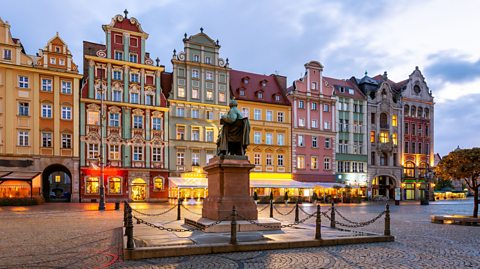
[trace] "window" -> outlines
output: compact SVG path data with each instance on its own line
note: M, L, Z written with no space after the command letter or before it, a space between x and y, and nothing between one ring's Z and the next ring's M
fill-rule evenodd
M178 87L178 93L177 91L178 97L185 97L185 88L183 87Z
M299 125L300 127L304 127L305 125L305 119L303 118L299 118Z
M422 154L423 153L422 150L422 143L419 142L418 145L418 152L416 153Z
M88 159L94 159L99 158L99 144L88 144Z
M272 156L271 154L267 154L266 157L266 164L267 166L271 166L273 165L273 161Z
M255 132L254 135L254 143L257 144L261 144L261 133L259 132Z
M375 131L371 131L370 134L370 141L371 143L375 143Z
M130 54L129 57L129 61L135 63L139 62L138 61L138 57L137 54Z
M192 158L192 166L199 166L200 164L200 153L197 151L193 151L191 156Z
M71 82L69 81L62 81L61 93L62 92L64 94L70 94L72 93Z
M425 154L428 154L426 155L430 154L430 148L428 142L425 146Z
M397 115L392 115L392 126L395 127L397 126Z
M249 109L247 108L242 108L242 115L244 118L248 118L249 116Z
M381 153L380 156L380 165L383 166L388 166L388 158L386 154L385 153Z
M411 152L409 153L416 153L416 151L415 142L412 142L411 145Z
M66 65L65 64L65 60L63 59L59 59L59 64L62 66Z
M161 118L155 117L153 117L152 120L152 130L161 130Z
M161 148L159 147L153 147L152 150L152 161L155 162L161 162L161 158L162 154L161 153Z
M317 120L312 120L311 123L311 127L314 128L318 128Z
M206 154L206 163L208 164L211 158L212 159L214 157L214 153L210 151L207 151Z
M409 142L405 142L405 144L404 149L405 153L409 153Z
M324 129L330 129L330 122L326 121L324 123Z
M179 140L185 140L185 127L183 126L177 126L176 129L176 139Z
M317 141L318 143L318 137L316 136L312 136L312 146L313 148L317 148L318 146Z
M415 164L412 162L406 162L405 164L404 171L404 175L407 177L414 177L415 175Z
M50 79L42 79L42 91L51 92L52 90L52 80Z
M53 147L52 146L52 133L48 132L42 132L42 147L47 148Z
M284 144L284 134L277 134L277 144L281 146L285 145Z
M240 96L245 96L245 90L243 89L242 88L239 92Z
M408 122L405 122L405 132L404 130L405 134L408 134L408 130L409 130L408 126Z
M415 124L411 124L411 134L414 135L415 135L416 127L416 125Z
M206 95L206 100L213 100L213 91L211 90L207 90Z
M311 84L311 88L312 90L316 90L317 88L317 82L312 82Z
M213 120L214 119L214 115L213 111L207 111L206 114L206 118L209 120Z
M305 136L301 135L296 136L298 137L298 146L302 147L305 146L304 141L304 137Z
M261 110L259 109L255 109L254 112L254 120L261 120Z
M145 97L145 105L153 105L153 95L149 94L146 94Z
M213 142L214 140L214 130L212 129L206 129L206 141L209 142Z
M105 91L104 91L100 89L96 89L95 92L96 90L96 99L99 100L103 100L101 99L105 100Z
M52 105L48 104L42 104L42 117L45 118L52 118Z
M266 114L266 121L272 121L273 119L273 113L272 111L268 111L267 109Z
M226 96L225 92L219 92L219 102L225 102L226 100Z
M330 158L329 157L325 157L324 160L324 170L330 170L331 168L330 162Z
M331 139L329 138L325 138L325 148L328 149L331 147Z
M191 118L199 118L199 110L197 109L192 109L191 112Z
M115 70L113 72L113 79L116 80L121 80L122 78L121 71Z
M316 111L317 109L317 103L316 102L312 102L311 105L311 110L312 110Z
M119 145L109 145L109 159L112 160L119 160L120 158Z
M143 127L143 117L139 115L134 115L133 120L133 128L140 129L144 128Z
M425 127L425 136L429 136L429 127L427 124Z
M185 162L185 153L183 152L177 152L176 164L179 166L184 166Z
M375 113L371 113L371 124L375 124L375 120L376 114Z
M72 147L72 135L70 134L62 134L62 143L61 147L65 149L71 149Z
M25 76L19 76L18 79L18 87L21 88L29 88L29 78Z
M51 57L50 60L50 64L56 64L56 58L55 57Z
M371 152L371 163L372 165L376 165L376 157L375 152Z
M297 169L305 169L305 157L301 155L297 156Z
M311 169L318 169L318 157L316 156L311 156Z
M200 58L199 55L194 55L193 57L193 61L196 62L200 62Z
M99 111L88 111L87 114L87 124L90 125L99 125Z
M7 60L11 60L11 50L9 49L4 49L3 58L3 59Z
M257 153L255 153L254 156L254 164L257 165L261 165L261 155Z
M21 116L29 116L29 103L25 102L20 102L18 106L18 115Z
M272 145L273 143L273 137L272 133L266 133L266 144L268 145Z
M154 181L154 186L153 191L156 192L162 191L164 188L164 180L161 178L155 178Z
M213 73L208 71L206 73L206 80L213 80Z
M195 141L200 141L200 128L198 127L193 127L192 130L192 140Z
M304 101L302 100L300 100L298 106L298 108L303 109L304 109Z
M123 60L123 52L119 51L115 51L114 55L114 59L117 60L121 60L119 61Z
M193 88L192 91L192 99L198 99L200 98L199 89L197 88Z
M68 106L62 106L61 111L61 119L66 120L71 120L72 116L72 108Z
M130 81L135 83L139 83L139 74L137 73L131 73L130 76Z
M284 122L284 113L282 112L278 112L277 115L277 121L280 122Z
M280 102L280 95L275 95L275 100L276 102Z
M209 57L205 57L205 64L211 64L211 58Z
M142 161L143 159L143 147L141 146L134 146L133 149L133 161Z
M323 110L324 112L328 112L329 110L329 104L324 104L323 106Z
M86 194L98 194L99 192L99 181L98 177L88 177L86 180L86 188L85 190Z
M389 135L388 131L381 131L380 134L380 143L388 143L389 141Z
M193 69L192 72L192 78L197 78L198 80L199 76L199 71L195 69Z
M284 155L277 155L277 166L281 166L280 167L284 166Z
M394 145L398 145L397 133L392 133L392 141Z
M108 181L108 190L109 194L121 194L121 179L117 177L110 177Z
M130 102L134 104L138 104L139 102L139 94L137 93L130 93Z

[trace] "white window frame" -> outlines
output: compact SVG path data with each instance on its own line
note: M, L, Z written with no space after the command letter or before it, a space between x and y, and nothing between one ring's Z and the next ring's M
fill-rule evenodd
M62 85L61 88L61 93L64 94L72 94L72 85L71 81L62 81L61 84Z
M61 111L61 119L64 120L71 120L72 118L72 107L70 106L62 106Z
M53 86L52 82L52 79L44 78L42 80L42 91L45 92L52 92L53 89L52 84Z
M50 104L42 104L41 115L42 118L46 118L50 119L53 118L53 114L52 105Z
M23 88L28 89L29 87L29 77L27 76L18 76L18 88Z
M68 133L62 133L62 142L61 147L65 149L71 149L72 147L72 134Z
M143 161L143 155L144 151L143 146L133 146L133 161Z

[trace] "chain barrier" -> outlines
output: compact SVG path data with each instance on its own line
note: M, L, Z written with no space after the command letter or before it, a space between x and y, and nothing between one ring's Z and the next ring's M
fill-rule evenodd
M379 214L379 215L368 221L362 222L350 222L353 224L347 224L334 220L335 224L341 226L349 228L358 228L367 226L375 222L380 218L387 212L384 211ZM328 214L326 213L328 212L322 212L323 217L324 216L331 221L332 220ZM335 211L338 213L338 212L336 209Z
M283 213L276 208L278 207L273 206L274 210L279 214L283 216L289 215L295 210L295 206L287 213Z
M182 204L181 206L187 211L193 214L198 215L202 215L202 213L199 213L195 212L192 210L186 207Z
M148 216L158 216L163 215L171 211L177 207L177 205L174 205L174 206L162 212L158 213L146 213L139 211L135 209L130 206L129 206L132 210L132 211L141 215Z
M316 214L316 212L311 213L306 211L301 207L298 208L303 212L303 213L308 215L312 214ZM323 212L320 213L325 213L325 214L331 211L331 208L329 208L329 209Z
M237 213L237 215L239 218L248 222L251 224L261 227L269 229L279 229L293 227L303 223L309 219L317 215L315 214L317 213L311 214L310 214L306 217L305 218L293 223L278 226L276 225L271 225L261 224L252 220L250 220Z
M270 204L267 204L265 207L259 210L258 209L258 213L262 212L268 208L269 208Z
M161 225L157 225L146 221L135 216L132 217L136 220L137 220L137 224L144 224L150 227L158 229L162 231L173 232L185 232L202 231L206 229L214 226L228 219L229 218L227 218L220 220L214 222L201 228L200 227L196 228L187 229L177 228L171 228L165 227Z

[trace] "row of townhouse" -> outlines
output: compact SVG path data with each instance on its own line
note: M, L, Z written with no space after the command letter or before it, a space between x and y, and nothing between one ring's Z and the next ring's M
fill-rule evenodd
M220 57L220 44L202 31L189 37L185 33L183 52L174 50L171 60L173 71L168 73L146 50L147 34L137 19L126 14L113 16L110 23L102 26L106 38L104 44L83 41L83 77L79 72L66 43L57 34L34 56L27 54L19 40L11 37L9 24L0 20L0 172L0 198L11 198L40 196L49 201L96 201L100 196L100 188L105 185L106 201L162 201L176 197L204 198L208 193L206 176L202 169L216 153L216 142L220 127L219 120L229 109L229 100L236 99L240 110L251 122L250 145L246 151L249 159L255 166L250 173L252 194L282 196L287 192L291 195L340 195L339 188L350 186L358 196L368 197L383 196L393 198L396 188L401 188L402 199L421 199L433 161L433 97L417 67L407 80L396 83L388 79L387 74L371 77L340 79L323 76L323 64L313 60L305 64L305 75L287 86L287 78L280 75L265 75L231 69L228 60Z

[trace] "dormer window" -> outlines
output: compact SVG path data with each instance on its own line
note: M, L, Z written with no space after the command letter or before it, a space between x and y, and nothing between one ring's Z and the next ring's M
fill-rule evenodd
M56 53L60 53L60 47L55 47L55 51Z
M242 80L243 84L247 85L249 82L249 78L248 77L244 77Z
M245 90L244 89L240 89L239 94L241 96L245 96Z
M266 87L267 83L266 79L265 81L264 79L261 83L262 88L263 87Z
M59 59L59 64L62 66L66 65L65 64L65 60L63 59Z
M316 90L317 88L317 82L312 82L311 84L311 88L312 90Z
M260 91L258 92L257 93L257 98L259 99L263 99L263 93L264 92Z
M280 101L280 96L279 95L275 95L275 101L278 102Z
M56 64L56 58L52 57L50 59L50 64Z

